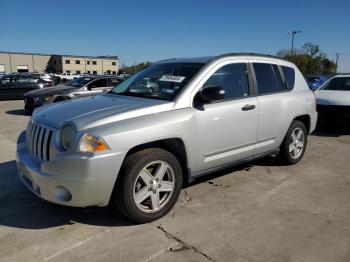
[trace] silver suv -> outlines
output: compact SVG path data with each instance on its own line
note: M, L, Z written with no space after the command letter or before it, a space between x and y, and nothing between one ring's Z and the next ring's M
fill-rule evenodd
M20 177L30 190L43 199L63 205L83 207L92 205L105 206L112 202L124 214L135 222L141 223L152 221L161 217L171 210L179 196L183 183L212 172L268 155L278 155L288 164L295 164L302 158L306 148L308 134L314 130L317 117L313 92L309 90L305 79L294 64L274 57L248 54L227 54L222 56L167 60L158 62L129 78L105 94L47 105L37 109L30 120L26 131L19 135L17 147L17 161Z

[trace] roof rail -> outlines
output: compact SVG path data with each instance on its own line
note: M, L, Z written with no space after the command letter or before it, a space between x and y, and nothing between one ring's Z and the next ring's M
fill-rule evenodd
M269 58L277 59L287 61L289 60L284 59L284 58L272 55L255 53L224 53L226 54L221 54L216 56L212 56L206 63L208 63L216 60L222 58L232 56L255 56ZM169 61L180 59L182 58L168 58L170 59L165 59L158 61L154 62L156 63L159 63ZM187 57L187 58L191 58L191 57ZM197 58L195 57L193 57L193 58ZM186 59L185 57L184 59Z
M246 53L242 52L244 53L227 53L216 56L214 57L216 58L220 58L230 56L254 56L265 57L277 59L284 60L286 60L282 58L277 56L267 54L253 53Z

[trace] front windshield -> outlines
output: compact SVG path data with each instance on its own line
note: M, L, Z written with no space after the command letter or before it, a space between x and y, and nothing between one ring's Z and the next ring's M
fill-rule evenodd
M166 100L173 100L177 95L203 66L203 64L197 63L165 63L163 64L155 64L143 70L114 87L110 92L116 94L142 97Z
M80 78L76 78L66 83L68 84L65 85L69 86L76 87L81 87L83 86L92 80L94 78L88 77L78 77Z
M320 90L329 90L346 91L350 91L350 77L336 77L326 82L322 87L321 85Z

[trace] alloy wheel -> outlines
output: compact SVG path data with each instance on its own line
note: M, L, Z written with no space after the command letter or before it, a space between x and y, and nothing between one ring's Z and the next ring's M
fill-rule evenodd
M153 213L158 211L164 207L168 202L170 200L175 189L175 176L173 168L165 161L158 160L152 162L148 164L141 170L136 179L133 190L133 198L136 205L141 211L148 213Z
M291 134L289 141L289 152L292 158L296 159L297 158L302 154L304 148L305 140L305 136L303 131L301 128L297 127L298 128L295 128Z

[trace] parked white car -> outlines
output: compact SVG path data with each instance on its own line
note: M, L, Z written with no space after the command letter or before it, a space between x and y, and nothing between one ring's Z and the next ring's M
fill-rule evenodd
M68 80L72 80L81 76L77 74L65 73L61 73L63 74L57 74L56 76L62 79Z
M317 90L315 92L317 100L317 108L321 119L331 119L335 120L338 119L343 120L346 118L350 118L350 75L339 75L330 79Z

